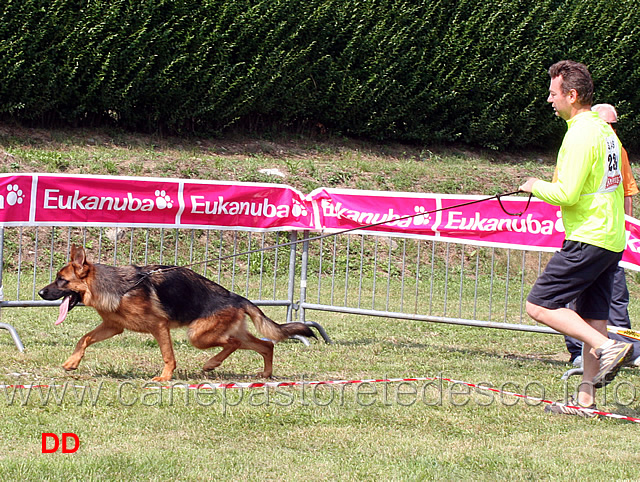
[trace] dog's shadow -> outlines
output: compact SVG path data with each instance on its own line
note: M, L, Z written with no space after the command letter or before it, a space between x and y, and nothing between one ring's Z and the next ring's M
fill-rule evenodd
M392 341L369 337L357 339L343 340L334 340L333 347L343 346L349 348L371 346L376 345L388 348L414 350L435 350L458 354L470 359L481 357L493 359L506 359L524 363L545 363L560 367L566 367L568 362L548 358L543 355L526 355L503 352L493 352L481 349L467 348L462 348L450 345L435 345L407 340L401 341ZM174 383L179 382L184 383L188 381L223 382L232 380L239 382L279 381L278 377L265 378L252 371L239 373L232 371L222 371L218 369L208 372L196 368L190 369L177 368L170 382ZM142 367L125 369L120 367L103 367L92 370L91 377L106 378L129 381L134 380L144 380L149 381L160 374L160 370L149 370ZM151 339L142 341L150 346L155 346L155 340ZM175 340L176 345L189 345L186 340ZM292 373L287 379L296 378Z
M245 373L239 373L227 371L220 371L206 372L202 370L183 370L177 369L174 373L172 379L166 382L153 382L152 378L159 375L161 371L149 372L135 369L123 370L119 370L110 368L98 371L94 371L91 375L91 378L98 378L113 379L119 381L140 381L151 384L155 383L162 384L195 383L203 383L210 382L223 383L232 381L237 382L260 382L286 380L283 378L274 376L267 378L262 377L257 374ZM72 377L81 382L86 377Z

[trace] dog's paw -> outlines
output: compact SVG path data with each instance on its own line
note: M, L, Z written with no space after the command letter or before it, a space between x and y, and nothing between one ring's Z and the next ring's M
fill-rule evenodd
M258 372L256 376L260 378L268 378L266 379L272 378L272 372L268 372L264 371L262 372Z
M157 376L152 378L152 381L157 382L165 382L171 380L172 377L170 376Z
M62 366L65 371L72 371L77 369L79 364L79 362L76 362L67 360Z
M203 371L207 372L213 370L219 366L220 366L221 363L217 362L219 363L206 363L203 367Z

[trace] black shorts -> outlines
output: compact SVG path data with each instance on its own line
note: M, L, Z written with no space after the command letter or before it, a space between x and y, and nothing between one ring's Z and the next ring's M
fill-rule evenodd
M618 264L622 257L622 252L617 253L585 243L565 240L561 249L552 256L544 271L537 280L527 298L530 303L550 309L556 309L564 307L572 301L576 301L576 312L586 319L604 320L608 319L613 280Z

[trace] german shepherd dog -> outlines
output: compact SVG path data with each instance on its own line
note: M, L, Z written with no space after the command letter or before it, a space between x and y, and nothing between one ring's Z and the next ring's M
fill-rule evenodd
M62 366L66 370L76 370L88 346L128 330L152 334L158 342L164 361L164 367L160 376L153 377L153 381L169 381L176 367L170 330L177 327L187 327L190 344L200 349L222 347L221 351L207 361L203 367L205 371L213 370L237 349L255 350L264 358L264 370L258 375L266 378L272 376L273 347L275 342L297 335L316 338L307 325L300 323L277 324L269 318L253 303L187 268L161 265L138 266L132 265L120 267L88 262L84 248L73 245L70 254L70 262L58 272L55 280L40 290L39 295L46 300L63 299L56 324L62 323L70 309L80 302L95 309L102 318L102 323L79 340L73 353ZM257 338L248 331L245 322L245 314L250 317L258 331L274 343Z

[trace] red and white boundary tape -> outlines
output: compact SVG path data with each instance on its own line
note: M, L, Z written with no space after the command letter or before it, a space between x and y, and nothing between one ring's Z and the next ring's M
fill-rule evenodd
M152 387L148 388L156 388L167 389L176 388L199 389L218 389L241 388L241 389L262 388L266 387L273 388L295 386L334 385L339 385L373 383L393 383L419 381L429 381L440 380L454 384L458 384L481 390L484 390L538 402L549 404L555 403L553 401L487 386L480 385L455 379L435 376L435 377L396 378L376 379L346 380L309 381L285 382L262 382L240 383L236 382L220 383L207 383L186 385L178 384L172 386ZM636 423L640 423L640 418L633 417L592 409L567 404L568 407L610 418L630 421Z
M343 385L371 383L392 383L441 380L450 383L463 385L480 390L484 390L538 402L549 404L555 403L549 400L487 386L480 385L464 381L435 376L433 377L395 378L373 379L345 380L305 381L259 382L251 382L247 383L237 382L186 384L177 383L169 386L156 386L144 387L150 389L170 389L179 388L200 390L205 389L241 389L270 388L327 385ZM632 417L599 410L586 408L567 404L568 407L606 417L640 423L640 418ZM0 385L0 389L20 389L45 388L54 387L51 385Z
M178 383L174 385L157 387L148 387L151 388L165 389L176 388L199 389L223 389L238 388L242 389L263 388L274 388L294 386L339 385L373 383L395 382L428 381L436 380L438 377L421 377L417 378L400 378L378 379L344 380L306 381L258 382L243 383L241 382L206 383L186 385Z
M437 377L438 378L451 383L455 383L465 385L473 388L485 390L508 395L516 397L549 404L555 403L553 401L512 392L490 387L484 386L462 381L445 378ZM573 405L565 404L568 407L583 411L587 413L591 413L610 418L625 420L637 423L640 423L640 418L626 416L618 414Z

